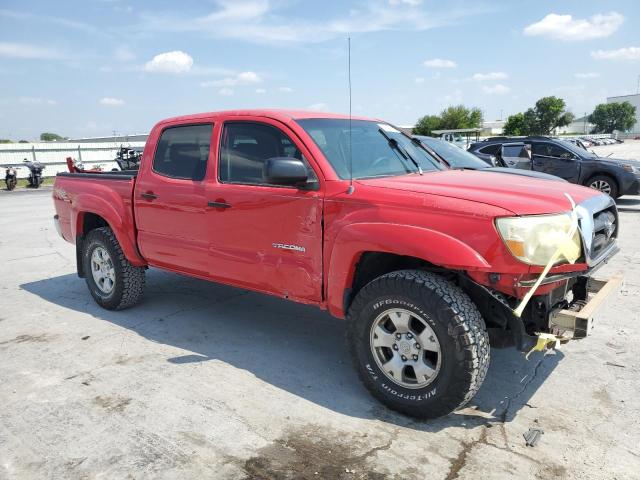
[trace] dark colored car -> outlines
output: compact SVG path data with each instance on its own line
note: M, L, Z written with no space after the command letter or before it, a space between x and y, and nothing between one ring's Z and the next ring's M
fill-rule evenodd
M546 173L529 170L508 168L507 165L502 163L500 158L491 156L489 160L491 165L482 160L465 150L449 142L429 136L414 135L430 153L446 163L450 168L454 169L477 170L481 171L511 174L543 179L559 181L563 181L563 179Z
M640 161L623 159L603 158L569 142L542 136L530 137L495 137L470 145L469 151L490 165L492 156L497 157L502 163L511 168L530 170L554 175L573 183L588 186L608 194L614 198L624 195L633 195L640 194ZM531 150L531 159L524 151L526 144Z

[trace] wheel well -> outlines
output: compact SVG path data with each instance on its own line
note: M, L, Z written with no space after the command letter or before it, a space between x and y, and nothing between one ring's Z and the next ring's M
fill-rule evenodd
M448 270L436 266L422 259L415 257L382 252L364 252L360 257L356 265L352 284L350 289L345 292L344 307L346 312L353 299L362 288L374 279L391 272L399 270L410 269L414 269L437 272L443 274L447 274ZM449 273L455 275L454 271Z
M87 212L88 213L84 213L82 221L82 235L85 236L92 230L103 227L109 226L105 219L100 216L96 214Z
M81 230L78 231L76 235L76 256L77 274L80 278L84 278L85 274L82 261L83 247L84 239L89 232L95 229L107 226L109 226L105 219L94 213L87 212L83 214L82 221Z

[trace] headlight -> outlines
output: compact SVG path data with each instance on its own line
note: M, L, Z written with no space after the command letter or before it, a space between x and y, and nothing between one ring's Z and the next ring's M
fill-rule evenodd
M640 173L640 169L632 165L626 164L619 164L619 166L628 171L632 173L638 174Z
M560 247L563 253L559 258L556 264L568 261L573 262L581 256L581 244L580 235L577 229L569 240L568 236L572 228L572 222L569 214L558 214L554 215L548 215L500 218L496 219L496 226L504 242L511 253L522 262L533 265L545 266Z

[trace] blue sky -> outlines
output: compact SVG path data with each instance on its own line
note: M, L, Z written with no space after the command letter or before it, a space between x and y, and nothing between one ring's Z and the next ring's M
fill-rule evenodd
M640 3L636 1L506 1L500 2L412 0L328 1L278 0L147 1L97 0L50 2L3 0L0 6L0 138L33 138L46 130L73 137L148 131L155 122L167 116L224 109L272 107L348 111L346 37L352 37L353 113L378 117L399 124L412 124L419 116L436 113L448 105L461 103L481 108L489 121L526 109L542 96L558 94L579 117L609 96L634 93L640 73Z

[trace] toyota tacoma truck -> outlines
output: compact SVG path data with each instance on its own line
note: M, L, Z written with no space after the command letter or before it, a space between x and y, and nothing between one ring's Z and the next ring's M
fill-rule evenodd
M388 407L414 417L429 418L445 415L469 401L481 386L489 367L490 347L514 345L524 351L543 338L565 339L587 337L602 301L614 291L620 279L596 280L590 275L617 251L618 213L611 197L592 189L567 183L494 173L448 169L416 141L382 120L314 112L267 110L249 110L199 114L162 120L151 130L138 170L102 173L74 172L57 174L53 191L56 228L62 237L76 246L77 270L98 305L114 311L134 306L143 294L146 268L153 267L314 305L347 322L347 335L355 367L368 391ZM567 243L580 254L571 262L554 254ZM522 300L535 285L532 298L523 305Z

